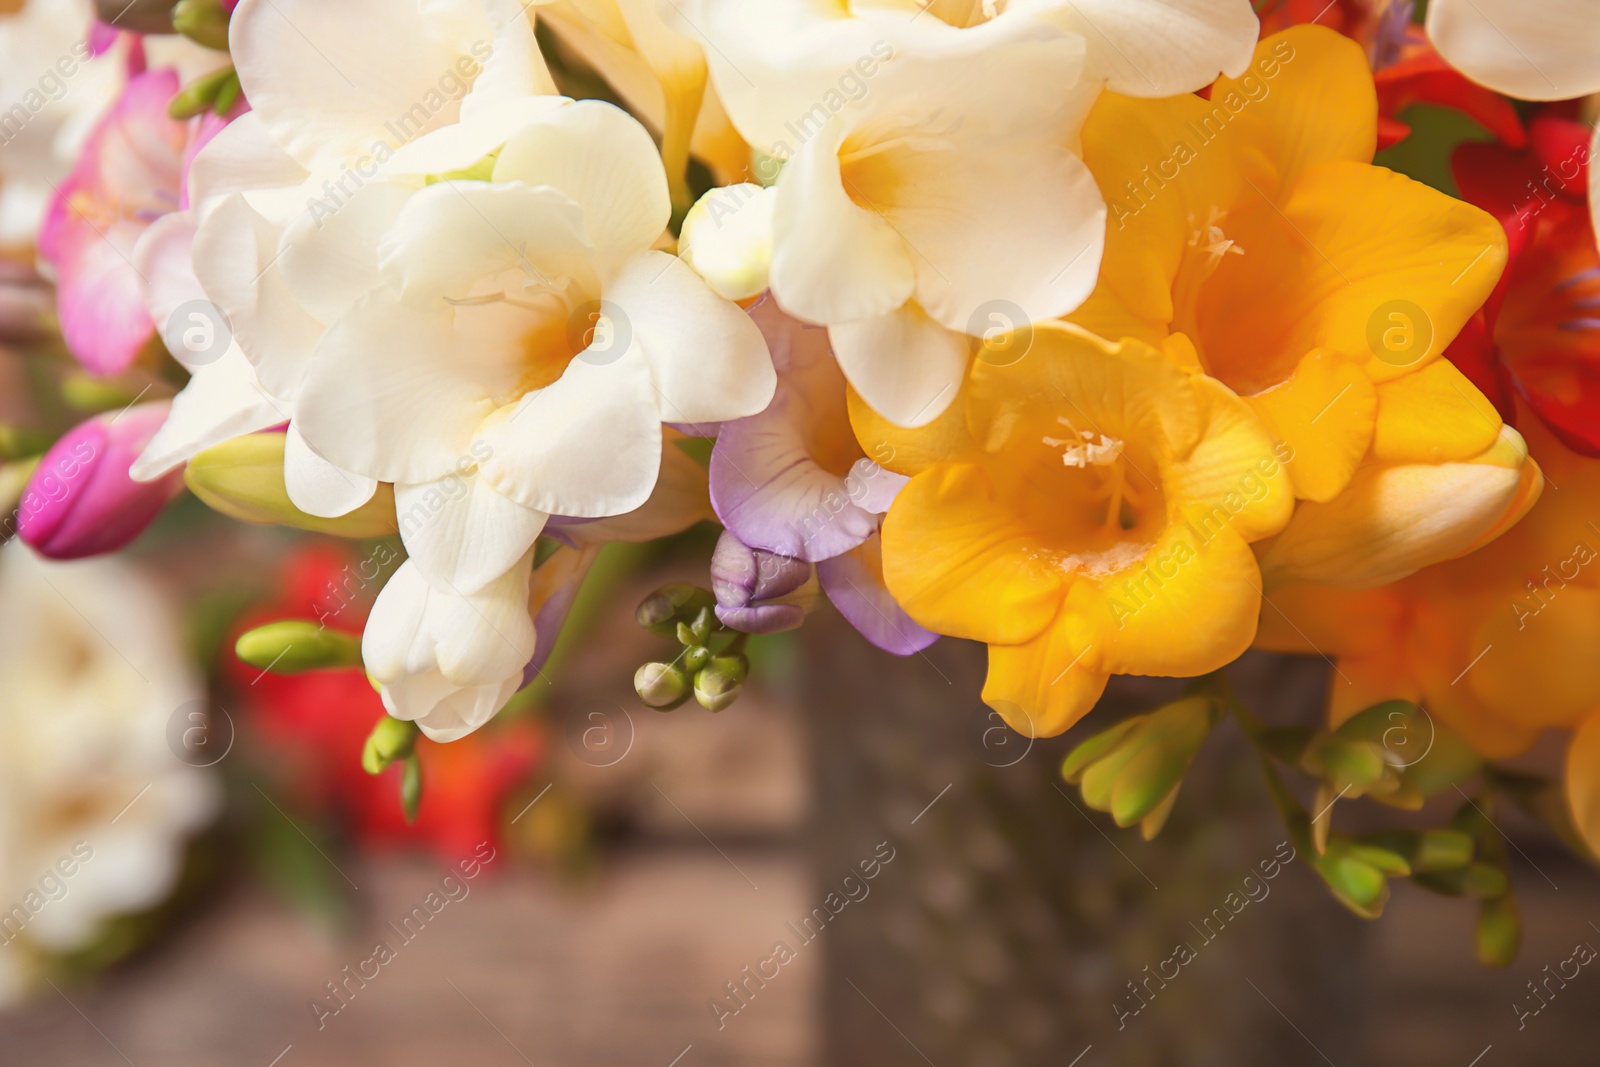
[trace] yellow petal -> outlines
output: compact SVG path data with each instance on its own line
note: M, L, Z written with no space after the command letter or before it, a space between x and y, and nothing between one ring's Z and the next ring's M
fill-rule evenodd
M1103 632L1104 646L1091 650L1105 670L1113 673L1189 677L1219 669L1245 652L1255 637L1260 606L1261 579L1256 559L1242 538L1230 528L1217 530L1186 523L1171 525L1139 564L1101 582L1078 581L1069 588L1064 612L1078 615Z
M1032 641L1015 645L991 645L989 649L989 669L982 695L984 702L1000 714L1013 729L1028 737L1053 737L1067 730L1091 710L1105 689L1110 675L1098 668L1093 655L1094 636L1081 620L1064 614Z
M1292 300L1283 310L1302 305L1305 317L1290 334L1289 347L1324 345L1365 361L1370 376L1380 381L1401 376L1438 357L1496 285L1506 261L1506 237L1498 223L1484 211L1389 170L1347 162L1331 162L1308 171L1282 210L1309 247L1304 270L1280 281L1270 296Z
M1332 350L1317 349L1301 360L1289 380L1250 399L1251 405L1275 437L1286 444L1289 451L1287 466L1297 496L1307 500L1328 501L1345 489L1372 442L1377 409L1376 389L1359 364Z
M853 387L847 386L847 404L852 429L865 455L884 468L908 476L917 474L936 463L976 462L982 454L968 432L962 393L932 422L913 429L900 426L881 416L863 400Z
M1360 589L1383 585L1464 552L1489 532L1503 527L1503 521L1518 505L1528 460L1516 432L1504 426L1499 444L1475 462L1362 467L1344 492L1329 503L1303 502L1284 531L1262 553L1262 570L1271 589L1297 580Z
M1483 394L1448 360L1438 360L1416 371L1378 386L1378 417L1373 442L1373 457L1384 462L1422 462L1433 463L1470 459L1495 446L1503 421Z
M1222 520L1249 543L1280 532L1288 521L1293 511L1294 491L1286 468L1275 452L1272 439L1244 401L1213 379L1198 376L1193 383L1207 405L1207 428L1202 438L1186 457L1170 465L1163 477L1164 490L1170 498L1185 501L1190 516L1200 522L1203 516Z
M1517 590L1485 620L1472 646L1485 650L1464 681L1486 705L1504 717L1528 727L1572 726L1600 706L1600 672L1592 668L1595 650L1600 648L1600 591L1564 584L1559 579L1540 581L1534 560L1524 565L1533 576L1534 591Z
M900 492L882 527L884 575L889 591L914 620L937 633L995 643L1020 644L1038 636L1059 610L1064 576L1047 556L1036 550L1037 535L997 502L988 474L978 466L940 464L915 476Z
M1600 854L1600 715L1590 716L1574 735L1566 756L1565 771L1567 799L1576 827L1593 852Z
M1101 299L1113 301L1136 321L1163 325L1173 320L1172 286L1196 221L1210 218L1213 206L1234 203L1245 188L1239 164L1221 141L1202 126L1210 105L1191 94L1149 101L1105 92L1091 111L1082 133L1082 154L1106 199L1108 210L1107 234L1100 275ZM1091 307L1083 323L1111 338Z
M1321 26L1301 25L1276 34L1259 43L1251 73L1239 79L1220 78L1211 91L1213 107L1220 105L1236 113L1227 137L1245 142L1275 173L1279 188L1290 188L1308 168L1337 159L1369 164L1376 149L1377 100L1371 71L1362 47L1347 37Z

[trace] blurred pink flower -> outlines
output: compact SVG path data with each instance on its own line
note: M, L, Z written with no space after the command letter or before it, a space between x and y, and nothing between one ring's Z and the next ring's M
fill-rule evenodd
M95 126L74 169L59 188L46 215L39 242L41 256L56 268L58 314L66 344L87 370L98 375L113 375L129 367L157 329L147 309L146 279L138 267L140 243L159 218L187 207L186 177L189 165L198 149L228 122L212 114L181 122L168 117L167 108L180 87L177 71L165 69L133 75L117 102Z
M40 554L54 559L74 559L116 551L132 542L183 488L181 470L153 482L134 482L128 468L165 419L169 404L163 400L97 416L70 430L44 455L24 492L18 509L20 537Z

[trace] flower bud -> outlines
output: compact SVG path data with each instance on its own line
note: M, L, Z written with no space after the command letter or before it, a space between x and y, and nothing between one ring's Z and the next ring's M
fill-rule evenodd
M742 655L714 656L706 666L694 676L694 696L699 703L709 711L720 712L735 702L742 691L748 672L748 660Z
M388 768L394 761L411 757L414 753L416 741L420 731L414 722L398 719L385 715L374 728L365 743L362 756L362 767L368 774L376 775Z
M175 472L152 482L136 482L129 475L130 466L166 418L167 403L157 402L95 417L70 430L41 458L19 500L19 536L43 556L56 559L76 559L122 549L138 537L182 488L182 478Z
M318 669L340 669L361 666L360 638L342 631L330 629L308 620L283 620L258 627L240 636L235 651L240 660L254 667L277 674L290 675Z
M772 226L774 193L755 184L743 183L710 190L692 207L684 218L679 245L679 257L702 277L715 292L729 300L739 301L755 297L767 289L772 253Z
M1086 741L1071 752L1062 765L1062 775L1068 782L1079 784L1086 805L1111 814L1120 827L1139 824L1147 841L1160 831L1172 809L1185 773L1220 715L1216 702L1205 696L1186 697L1149 714L1135 716Z
M218 51L227 51L229 46L228 35L230 11L220 0L180 0L172 9L172 28L178 33L203 46Z
M196 117L209 109L224 113L238 97L239 81L236 71L230 66L207 74L186 86L174 97L168 108L168 115L173 119L181 121ZM227 106L222 106L226 98Z
M1516 957L1520 943L1521 924L1514 898L1508 894L1482 903L1476 930L1477 957L1484 966L1507 967Z
M684 672L674 665L657 662L643 664L636 672L634 682L636 692L644 705L660 710L670 710L684 704L691 694L690 683Z
M712 587L717 600L716 616L727 627L747 633L768 634L795 629L803 623L808 604L816 599L807 592L815 587L811 565L801 560L748 547L726 529L719 538L711 561Z
M710 592L688 583L672 583L657 590L641 602L636 613L637 622L642 627L663 636L674 636L678 622L690 620L703 608L713 606L716 601Z
M285 434L265 432L240 436L206 449L190 460L183 477L192 492L211 508L237 520L262 525L281 524L316 532L351 538L369 538L393 535L397 530L392 486L381 483L372 498L353 512L334 518L315 517L298 509L289 499L283 472Z

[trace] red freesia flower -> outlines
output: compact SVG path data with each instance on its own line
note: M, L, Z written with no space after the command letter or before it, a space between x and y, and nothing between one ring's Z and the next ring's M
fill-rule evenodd
M1586 202L1590 130L1570 117L1567 105L1547 107L1530 124L1525 148L1494 144L1462 144L1453 156L1453 169L1464 198L1499 217L1509 237L1510 258L1499 288L1447 351L1447 356L1482 389L1509 422L1516 414L1513 396L1521 395L1531 410L1571 449L1586 456L1600 456L1600 260Z

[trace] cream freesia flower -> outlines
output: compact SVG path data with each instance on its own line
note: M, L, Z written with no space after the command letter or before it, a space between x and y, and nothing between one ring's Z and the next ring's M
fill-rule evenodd
M176 718L182 731L203 726L203 683L188 660L170 604L141 574L110 558L67 564L44 562L18 541L0 551L0 594L7 608L0 620L0 941L0 1001L25 989L36 956L80 950L98 934L103 920L149 908L164 898L178 881L187 836L212 818L221 796L210 775L174 757L168 727Z
M232 56L253 109L223 130L197 157L190 174L191 217L163 219L162 243L191 241L199 294L181 276L156 285L152 303L169 310L200 295L217 305L216 328L228 330L237 346L190 366L194 378L173 406L173 415L134 470L140 478L154 478L225 438L290 420L311 351L333 316L369 284L376 265L339 264L340 242L393 198L378 171L403 146L447 126L491 140L547 101L554 88L534 40L532 24L516 0L469 0L391 5L369 1L333 6L305 0L242 0L231 20ZM329 467L292 430L286 473L292 491L319 514L337 514L370 498L376 483ZM307 271L326 270L309 292L290 290L284 271L298 263Z
M782 309L801 321L829 327L831 345L848 380L874 408L900 425L921 425L937 417L953 399L975 343L998 319L1010 326L1055 318L1075 308L1094 286L1104 231L1104 204L1086 168L1070 146L1100 83L1084 76L1084 38L1027 16L960 31L959 47L915 48L923 30L899 17L831 19L791 4L743 7L711 2L686 7L680 29L702 26L714 82L736 126L752 145L783 164L772 193L770 286Z

